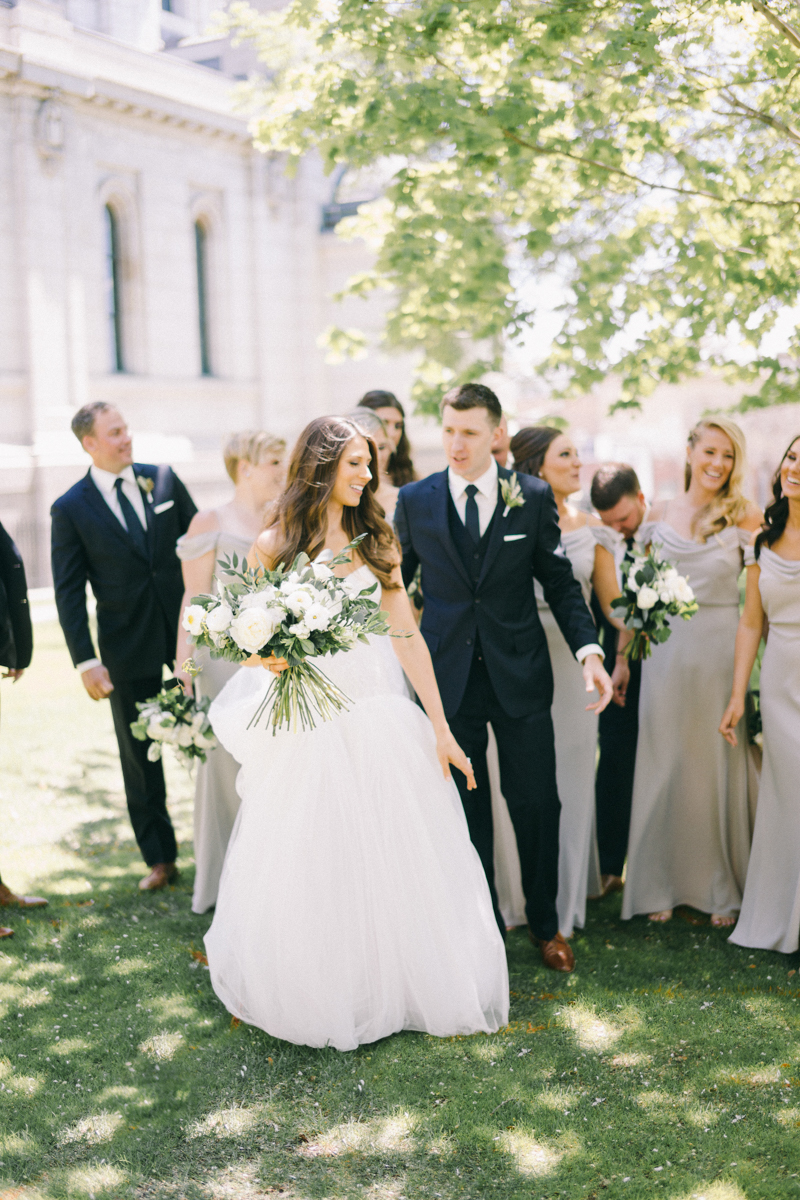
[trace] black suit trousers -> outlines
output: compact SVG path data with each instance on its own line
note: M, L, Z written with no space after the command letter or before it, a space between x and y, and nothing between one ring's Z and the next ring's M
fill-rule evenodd
M133 680L111 678L114 688L109 697L119 749L129 815L137 843L147 866L174 862L177 856L177 846L173 827L167 810L165 780L161 761L149 762L147 756L149 741L141 742L133 737L129 725L140 716L135 704L156 695L162 687L161 674Z
M621 876L627 852L638 735L638 712L641 677L641 663L631 663L631 672L624 709L612 702L599 716L599 758L595 791L598 843L601 874Z
M494 880L492 809L486 755L488 740L487 724L491 724L497 742L502 789L516 834L529 929L535 936L549 940L558 932L557 909L560 803L557 791L554 734L550 711L519 718L510 717L500 705L479 650L473 658L465 693L457 713L449 721L452 733L472 762L478 789L467 791L465 775L455 769L454 776L463 804L472 841L481 859L490 888L496 918L503 936L506 930L499 910Z

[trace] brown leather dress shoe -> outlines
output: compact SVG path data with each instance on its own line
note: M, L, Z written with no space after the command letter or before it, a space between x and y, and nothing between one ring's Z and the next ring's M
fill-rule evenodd
M0 926L0 939L13 936L13 929L6 927Z
M139 889L143 891L159 890L176 880L179 874L176 864L172 863L155 863L147 876L139 882Z
M0 884L0 906L4 907L9 906L28 908L43 907L48 905L47 899L34 896L21 896L14 894L5 884Z
M543 963L549 968L558 971L568 973L574 969L575 962L573 953L569 945L559 931L554 938L547 940L537 938L529 930L529 936L532 942L540 948Z

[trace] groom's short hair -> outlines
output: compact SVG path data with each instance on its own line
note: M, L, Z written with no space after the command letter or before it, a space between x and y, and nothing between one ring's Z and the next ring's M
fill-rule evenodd
M464 411L479 407L487 410L488 418L491 425L496 427L500 423L502 416L502 407L495 393L488 387L479 383L466 383L450 389L444 396L441 402L440 410L442 414L446 405L458 411Z
M96 418L98 414L113 407L110 403L97 401L82 406L74 415L71 422L71 429L81 444L84 438L93 434Z
M599 512L611 510L626 496L638 497L641 490L639 479L633 467L627 464L617 462L605 464L598 469L593 478L590 491L592 505Z

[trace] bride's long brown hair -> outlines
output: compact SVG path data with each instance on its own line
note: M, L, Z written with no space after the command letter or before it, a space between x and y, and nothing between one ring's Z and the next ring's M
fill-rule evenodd
M343 506L342 527L350 541L362 534L368 535L358 545L357 554L372 570L384 589L393 590L399 586L391 579L392 570L400 559L393 531L384 519L375 495L379 482L377 451L373 439L352 420L328 416L312 420L300 435L291 455L285 489L275 505L266 527L276 533L276 549L269 555L273 565L290 565L299 553L306 552L312 560L323 550L327 532L327 508L342 456L353 437L361 437L367 442L370 454L369 469L373 477L363 490L358 506Z

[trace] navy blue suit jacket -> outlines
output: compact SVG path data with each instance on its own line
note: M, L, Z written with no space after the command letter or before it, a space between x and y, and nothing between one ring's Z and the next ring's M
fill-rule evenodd
M114 680L133 680L161 674L163 663L173 663L183 590L181 567L175 548L178 537L185 533L196 509L188 491L169 466L134 464L134 475L151 479L154 486L149 495L143 494L148 523L148 552L144 556L110 508L89 473L53 504L51 556L56 601L60 622L74 664L95 658L86 607L86 584L88 580L96 597L99 656Z
M0 665L9 668L26 669L32 660L33 638L25 572L23 562L15 543L5 529L0 524Z
M504 507L498 484L498 505L478 584L473 586L450 534L448 516L449 475L446 470L400 489L394 520L403 555L403 577L407 585L421 563L421 585L424 601L421 631L430 650L446 716L454 715L462 702L470 670L476 636L480 637L485 663L499 701L510 717L522 717L551 709L553 680L547 642L536 607L533 580L540 581L547 601L572 652L597 641L596 627L561 545L556 505L550 486L536 477L517 475L525 504L503 515ZM500 479L510 478L510 472L500 467Z

